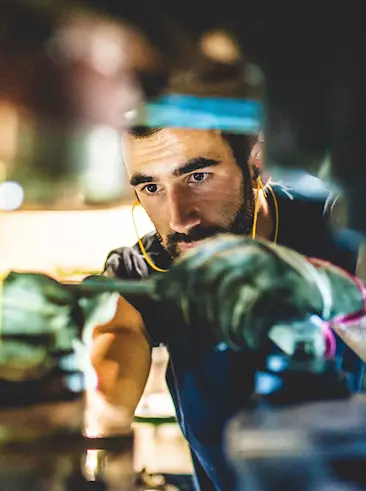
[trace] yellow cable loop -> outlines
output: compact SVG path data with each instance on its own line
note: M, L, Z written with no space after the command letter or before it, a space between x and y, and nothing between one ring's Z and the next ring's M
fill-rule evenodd
M156 271L164 273L168 272L168 270L165 270L160 268L154 264L148 255L143 244L141 239L140 239L135 220L135 216L134 215L135 209L139 204L139 202L135 202L132 207L132 218L133 224L137 238L140 249L146 261L150 266L150 267Z
M260 190L262 190L266 199L267 197L266 189L268 189L271 194L273 198L274 205L275 211L275 230L273 242L276 244L277 243L279 228L279 211L278 202L272 187L270 186L269 181L264 187L260 177L258 175L257 182L257 196L255 204L253 223L252 232L252 238L255 239L259 209L259 202L258 195Z
M257 179L257 195L255 200L255 204L253 220L252 233L252 239L255 239L256 237L257 222L259 210L259 192L262 187L263 187L260 176L258 176Z
M275 210L275 230L273 242L276 244L278 239L279 227L279 208L277 198L275 194L271 185L269 184L268 183L265 187L269 190L272 196Z

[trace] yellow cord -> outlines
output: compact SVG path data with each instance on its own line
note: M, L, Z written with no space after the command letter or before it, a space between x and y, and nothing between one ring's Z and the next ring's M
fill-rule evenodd
M275 230L273 242L276 244L278 239L279 227L279 208L277 198L273 190L272 185L271 187L268 183L265 187L269 190L272 196L275 210Z
M259 209L259 198L258 200L259 191L262 190L266 198L267 196L266 189L268 189L272 195L274 204L275 212L275 230L273 242L276 244L277 243L279 227L279 211L278 202L272 187L267 183L264 187L259 175L257 178L257 197L255 203L254 216L253 221L252 234L252 238L255 239L256 235L257 224Z
M156 271L164 273L169 271L160 268L154 264L148 255L144 246L141 239L140 239L135 220L135 218L134 214L136 206L139 205L139 202L135 202L132 207L132 218L133 224L138 241L139 246L142 253L146 261L150 266L150 267Z
M252 239L255 239L256 237L257 222L259 210L259 192L262 187L263 189L263 187L260 176L258 176L257 179L257 194L255 202L254 215L253 219L252 234Z
M272 195L274 204L275 212L275 230L273 243L277 243L279 227L279 209L277 199L274 192L272 188L268 183L264 186L263 185L260 176L258 176L257 181L257 198L255 202L254 216L253 221L252 234L252 238L255 239L259 209L259 202L258 195L260 190L262 190L266 198L267 196L266 189L268 189ZM132 210L132 218L133 224L137 238L140 249L146 261L150 266L150 267L156 271L165 273L169 271L160 268L153 263L148 255L140 237L137 228L134 214L136 206L140 203L137 201L133 203Z

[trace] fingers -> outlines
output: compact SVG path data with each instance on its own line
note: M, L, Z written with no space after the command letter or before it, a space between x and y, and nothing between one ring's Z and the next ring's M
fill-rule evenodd
M27 296L31 295L40 299L42 298L52 303L56 306L69 305L74 301L74 295L66 287L47 275L37 273L17 272L10 272L8 276L5 278L3 286L4 294L11 292L12 297L22 300Z
M224 343L233 348L247 346L256 349L268 340L268 330L278 321L300 320L309 313L322 314L323 293L318 287L319 275L314 273L315 268L301 255L282 247L270 245L263 241L255 241L247 237L223 236L211 240L186 255L174 265L170 273L157 279L157 287L163 298L177 307L187 325L193 327L192 332L196 339L200 337L208 342Z

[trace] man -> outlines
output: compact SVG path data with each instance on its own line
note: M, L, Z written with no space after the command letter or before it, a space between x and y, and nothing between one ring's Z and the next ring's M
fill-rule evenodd
M105 274L113 277L139 279L168 270L174 260L197 245L204 239L223 232L247 234L276 241L305 255L326 259L350 271L355 271L356 256L350 251L344 250L335 243L323 213L326 198L317 202L311 202L300 196L295 196L280 186L273 186L273 194L261 188L257 166L261 161L253 154L249 160L250 146L246 137L205 130L138 128L128 136L126 165L131 184L139 201L155 225L156 232L148 234L132 248L122 248L110 253L105 264ZM254 374L257 366L255 356L248 352L216 351L196 346L190 341L170 340L168 346L170 357L167 379L181 428L190 445L195 470L196 488L206 490L230 490L234 487L232 474L225 460L221 439L223 429L230 418L244 406L252 393ZM99 394L113 405L127 408L131 421L149 372L151 347L166 342L168 331L174 328L156 304L138 298L120 299L116 315L112 321L95 329L92 361L99 378ZM343 368L353 376L353 388L357 390L360 384L362 364L356 356L338 339L337 353L342 357Z

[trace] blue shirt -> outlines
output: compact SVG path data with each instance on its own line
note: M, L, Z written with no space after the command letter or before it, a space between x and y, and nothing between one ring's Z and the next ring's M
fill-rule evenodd
M229 420L246 405L253 392L254 386L254 375L261 362L258 355L245 350L238 352L226 351L222 352L198 345L188 336L167 342L167 333L173 329L165 319L159 306L145 299L129 297L128 299L142 314L153 345L166 344L170 355L170 360L167 372L167 382L176 410L178 420L182 431L190 446L195 472L195 486L197 490L231 490L235 489L233 473L225 457L222 438L224 429ZM335 240L324 212L327 195L317 201L310 201L303 196L290 194L279 186L273 186L279 209L279 226L278 243L291 248L305 255L327 260L354 274L357 257L356 252L339 245ZM145 261L139 247L136 245L131 248L121 248L111 252L107 258L105 270L119 278L144 278L155 273ZM338 338L337 343L337 354L342 363L342 368L349 373L353 390L357 391L361 387L364 365L357 355ZM154 263L164 269L169 269L171 261L155 234L151 233L142 238L144 245ZM269 195L270 204L273 208L273 200Z

